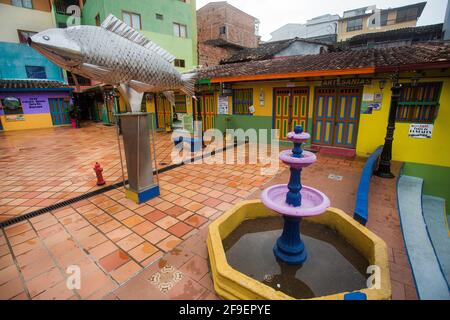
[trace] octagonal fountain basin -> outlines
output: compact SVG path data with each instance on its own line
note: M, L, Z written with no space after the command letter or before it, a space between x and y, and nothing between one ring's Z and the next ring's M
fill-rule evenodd
M265 206L281 214L293 217L305 217L318 215L323 213L330 205L330 200L325 194L318 190L307 186L303 186L300 192L302 201L300 207L293 207L286 203L286 196L289 190L287 185L283 184L275 185L264 190L261 195L261 199Z
M272 252L274 243L281 233L283 226L283 218L258 200L240 202L210 225L207 243L212 275L216 292L220 296L227 299L343 299L348 292L361 292L370 300L390 299L391 292L388 263L387 247L381 239L339 209L329 208L321 215L302 219L301 236L310 255L303 265L288 265L276 259ZM371 275L366 273L368 265L378 265L381 277L380 288L367 289L367 278Z

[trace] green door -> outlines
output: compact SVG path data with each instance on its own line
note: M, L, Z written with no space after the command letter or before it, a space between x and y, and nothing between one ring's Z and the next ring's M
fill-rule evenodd
M70 124L69 109L70 111L70 101L67 101L63 98L50 98L49 101L50 112L51 114L53 125L57 126L58 125L63 125Z

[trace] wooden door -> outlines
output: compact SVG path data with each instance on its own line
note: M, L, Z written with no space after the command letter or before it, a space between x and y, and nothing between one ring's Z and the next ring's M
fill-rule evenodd
M308 98L308 88L281 88L275 89L274 122L274 129L279 129L280 133L280 139L285 140L288 133L294 130L295 126L302 125L305 131L307 130Z
M332 145L332 141L334 122L334 113L336 94L337 89L331 88L317 88L316 90L314 111L313 122L313 143L317 144L326 145Z
M158 129L159 128L165 129L166 125L171 125L171 119L172 115L170 102L163 96L157 94L156 103L157 125Z
M308 88L292 88L292 101L291 106L292 124L289 131L294 131L295 126L300 125L303 127L304 131L307 131L308 104L308 96L309 92Z
M359 88L340 88L339 90L336 108L333 142L335 147L355 148L358 125L361 89Z
M214 94L204 94L200 97L199 97L195 103L196 113L196 120L202 121L202 130L205 131L214 128L215 126L216 102L215 104Z
M67 101L63 98L49 98L49 106L53 125L62 125L69 124L71 123L69 115L70 107L70 101Z
M357 137L358 123L360 111L362 88L355 87L353 88L316 88L314 115L313 122L313 143L315 144L355 149Z

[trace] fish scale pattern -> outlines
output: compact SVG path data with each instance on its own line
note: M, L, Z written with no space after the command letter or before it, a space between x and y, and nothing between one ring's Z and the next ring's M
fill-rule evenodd
M144 91L149 92L160 92L165 91L178 90L182 88L183 84L180 73L176 70L174 66L157 54L157 53L105 29L91 26L81 26L73 28L67 28L66 31L68 38L77 43L82 49L84 58L83 63L92 65L98 67L100 71L89 70L80 65L80 72L96 80L115 85L132 81L136 81L147 85Z

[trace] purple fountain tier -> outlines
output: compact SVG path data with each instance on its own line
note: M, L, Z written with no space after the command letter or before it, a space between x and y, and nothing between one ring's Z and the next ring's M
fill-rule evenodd
M307 258L307 253L303 242L300 236L300 223L302 218L320 215L325 212L330 205L330 201L326 195L316 189L301 185L301 173L304 168L312 164L317 160L316 155L310 152L302 150L301 145L310 139L310 135L303 131L303 126L296 126L294 132L289 132L286 138L294 143L294 149L281 152L279 157L282 162L290 167L290 179L288 184L276 185L268 188L263 191L261 195L261 199L264 205L269 208L282 215L284 219L284 223L282 235L278 239L273 249L275 256L285 263L299 265L304 263Z
M302 200L300 207L295 207L286 203L286 196L289 191L287 184L281 184L279 185L275 185L264 190L261 195L262 202L267 207L282 215L293 217L307 217L319 215L325 212L330 205L330 201L327 196L320 191L311 187L303 186L300 192Z

